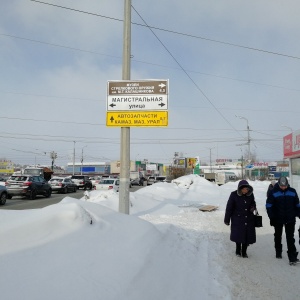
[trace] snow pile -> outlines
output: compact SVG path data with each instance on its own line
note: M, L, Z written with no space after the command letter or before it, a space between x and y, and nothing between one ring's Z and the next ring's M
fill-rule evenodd
M182 177L171 183L157 183L130 194L131 206L131 215L118 214L118 194L113 191L90 191L88 197L79 200L67 197L59 203L42 209L22 211L0 210L0 228L1 254L0 267L3 277L1 284L1 298L6 300L25 299L42 300L65 299L79 300L86 299L162 300L171 299L298 299L298 275L300 266L289 266L286 254L285 237L283 241L284 251L282 260L275 259L273 244L273 229L269 224L264 208L266 192L269 182L250 182L253 187L259 211L263 218L264 227L257 229L257 243L249 247L247 260L234 255L234 244L229 241L229 228L223 224L224 211L230 192L236 188L237 183L229 183L220 187L197 176L191 175ZM212 212L200 212L198 206L202 204L217 205L219 209Z

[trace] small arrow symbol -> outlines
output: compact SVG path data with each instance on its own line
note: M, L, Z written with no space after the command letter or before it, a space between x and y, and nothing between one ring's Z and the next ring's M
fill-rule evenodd
M161 104L157 104L162 107L166 105L163 103L159 103Z
M111 122L115 121L114 120L113 115L110 119Z
M166 86L166 85L162 83L158 85L161 89L162 88Z
M113 104L108 105L111 106L112 108L117 105L115 104L111 103Z

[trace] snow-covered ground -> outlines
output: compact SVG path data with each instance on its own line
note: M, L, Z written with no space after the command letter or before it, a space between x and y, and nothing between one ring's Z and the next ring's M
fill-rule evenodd
M282 260L276 259L273 244L273 229L270 225L264 207L268 182L249 182L253 187L259 212L263 217L263 228L257 228L257 243L248 248L249 259L234 256L235 244L229 240L229 228L223 224L224 211L230 192L236 189L237 183L229 183L220 187L197 176L189 175L180 178L173 183L157 183L130 194L131 199L130 216L118 213L118 194L113 191L91 191L89 200L67 197L59 203L42 209L20 211L0 210L0 267L2 278L0 285L1 299L8 300L61 300L72 299L135 300L262 299L298 299L298 293L300 266L289 266L286 251L285 235L283 241L284 251ZM201 204L217 205L220 209L210 212L201 212L198 208ZM298 232L296 232L296 245L299 250Z

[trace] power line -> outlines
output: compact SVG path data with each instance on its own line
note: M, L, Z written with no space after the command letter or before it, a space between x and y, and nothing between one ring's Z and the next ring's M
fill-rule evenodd
M0 138L17 139L35 140L48 141L60 141L69 143L75 140L82 143L100 143L115 144L119 144L119 140L111 138L87 137L58 136L46 135L24 134L16 133L0 132ZM132 140L132 144L186 144L209 143L224 143L243 142L245 139L231 138L219 138L208 138L207 139L201 138L188 138L182 139L174 138L166 139L168 138L158 139L144 139L136 138ZM270 141L282 141L282 138L273 138L265 139L267 138L259 139L251 139L254 141L261 141L265 142Z
M217 112L228 125L232 128L240 135L240 134L227 119L221 112L214 104L204 92L193 79L183 67L170 51L159 38L150 27L147 26L148 28L156 38L159 42L172 58L180 68L186 75L194 85L196 88L210 104ZM142 17L133 6L132 7L137 14L146 25L148 24L146 22Z
M43 41L27 38L22 37L9 34L0 33L0 36L3 36L18 39L50 46L63 48L76 51L87 53L115 58L121 60L122 58L121 56L117 56L101 53L94 51L77 48ZM300 89L294 88L290 88L278 85L263 83L242 79L219 75L207 73L202 72L194 70L189 70L185 70L190 73L201 74L201 75L236 81L247 83L264 86L287 90L294 91L300 91ZM133 59L131 61L138 63L144 64L161 67L170 69L181 70L180 68L164 65ZM41 96L46 97L57 98L74 99L78 100L99 101L92 99L74 98L58 96L36 95L34 96ZM31 95L26 93L16 93L14 94L18 94ZM9 93L14 93L12 92L6 92Z
M217 43L229 46L236 47L253 51L263 52L264 53L274 55L290 58L300 60L300 57L290 55L272 51L251 47L223 41L213 39L200 36L193 35L176 31L165 29L153 26L149 26L149 25L132 22L133 25L135 25L149 28L157 30L171 33L175 34L189 37L204 40L210 42ZM81 10L63 6L53 4L41 1L33 0L28 0L30 1L55 7L73 11L90 15L104 18L116 21L123 22L123 19L120 19L106 16Z
M42 122L55 123L70 124L83 125L100 126L104 126L107 124L101 123L95 123L79 122L61 121L54 120L38 119L21 118L13 117L6 117L0 116L0 119L16 120L27 121Z
M4 116L0 116L0 119L13 120L25 121L42 122L69 124L80 125L102 126L103 126L107 125L103 123L97 123L77 122L65 121L55 120L39 119L25 118L21 118ZM179 130L200 131L232 131L232 129L220 128L203 128L183 127L175 127L171 128L167 127L169 128L161 128L162 131ZM279 137L274 135L273 135L266 133L265 134L266 131L277 132L285 132L285 130L265 130L263 132L251 129L252 132L254 132L265 135L269 135L275 137ZM286 112L291 113L291 110ZM294 111L294 113L300 113L295 111ZM142 137L140 140L144 140ZM239 131L244 131L243 129ZM247 110L250 111L252 110ZM282 112L284 111L279 111Z
M146 25L142 25L148 28L156 38L169 54L180 68L192 82L198 90L210 104L218 113L225 121L226 123L238 133L240 134L233 126L228 120L214 104L192 78L170 51L158 37L154 32L152 29L159 29L154 27L150 27L147 23L134 7L132 6L133 9L136 13L141 19L144 23ZM45 2L34 0L29 0L31 1L40 3L57 7L61 8L74 10L78 12L80 10L77 10L65 7L47 3ZM103 17L104 16L96 14L92 14L95 15ZM138 25L140 24L133 23L133 24ZM232 46L238 46L233 44L232 44ZM84 11L80 11L80 12L85 13ZM212 41L217 42L214 40L209 40ZM246 47L247 49L250 47ZM270 54L274 54L276 53L272 53ZM120 20L119 20L117 21L122 21ZM229 43L228 43L226 44L231 44ZM251 49L252 50L255 48Z

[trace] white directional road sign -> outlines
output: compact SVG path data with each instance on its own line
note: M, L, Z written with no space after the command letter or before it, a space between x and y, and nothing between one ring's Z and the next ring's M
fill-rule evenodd
M169 87L168 80L163 79L163 80L154 79L152 80L108 81L107 88L107 111L154 111L159 110L164 111L168 110L168 101Z

